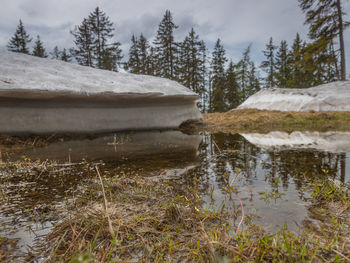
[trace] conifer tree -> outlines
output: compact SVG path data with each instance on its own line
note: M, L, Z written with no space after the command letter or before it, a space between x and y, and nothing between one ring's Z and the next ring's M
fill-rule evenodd
M109 70L117 71L118 67L118 64L122 58L120 46L120 43L111 41L114 35L113 34L114 29L113 24L109 19L109 17L97 7L96 7L94 11L90 13L89 17L84 19L81 25L76 27L71 33L75 39L74 41L76 48L71 49L71 52L79 64Z
M340 80L346 80L345 56L344 35L344 31L350 24L349 22L343 20L344 13L342 7L341 0L298 0L301 8L306 14L306 19L305 23L309 25L309 36L314 42L314 47L310 47L312 48L320 53L326 53L334 38L338 37L339 41L340 61Z
M155 53L155 57L157 58L156 69L156 75L159 76L171 79L175 79L177 50L177 45L174 40L174 30L178 27L174 24L171 12L167 9L164 16L160 23L158 28L156 37L154 41Z
M203 70L205 70L205 60L203 60L203 55L202 53L205 49L204 42L199 40L199 36L195 32L193 27L180 46L179 57L178 69L179 75L178 77L180 82L181 83L195 92L200 95L204 92L203 74Z
M71 62L71 59L72 57L67 51L65 47L61 52L57 46L55 46L53 50L50 54L51 54L51 58L54 59L61 60L67 62Z
M66 49L64 48L62 52L60 52L60 59L63 61L67 62L71 62L71 60L72 56L68 53Z
M231 60L226 71L225 75L225 93L226 91L225 98L227 107L230 109L236 108L240 103L241 98L240 97L240 89L236 76L236 70L235 66Z
M290 52L291 66L291 70L289 78L287 82L287 87L290 88L301 88L305 86L304 79L305 71L303 71L302 65L303 55L302 57L303 44L299 34L297 33Z
M273 44L273 40L271 36L269 43L266 46L266 50L263 51L263 53L266 58L266 60L262 62L261 67L267 74L266 78L265 79L265 86L268 88L274 87L276 85L275 70L275 50L277 47Z
M121 57L120 42L113 42L109 41L114 37L113 30L114 32L113 24L107 15L97 7L96 7L94 11L89 15L88 19L93 37L93 49L96 59L96 67L98 68L112 70L117 71L117 63L121 60L122 56Z
M57 59L58 61L61 57L61 52L59 50L58 46L55 46L53 50L50 54L52 59Z
M246 89L249 84L249 76L248 78L249 72L249 67L251 64L250 55L249 57L251 46L250 44L243 53L242 59L237 63L237 74L236 72L238 82L240 87L240 99L241 101L245 99L247 97L246 93Z
M7 46L8 50L10 51L22 53L29 54L28 44L32 41L32 40L29 35L26 31L22 22L22 20L19 20L19 24L14 35L10 40Z
M249 65L250 65L248 73L248 85L245 89L245 93L244 91L245 96L244 100L248 98L250 96L257 92L261 89L260 84L260 79L257 73L257 70L255 65L254 62L251 61Z
M74 42L76 46L76 48L71 48L71 53L79 64L82 65L87 66L94 67L94 65L93 61L95 57L94 54L94 48L93 44L94 40L93 34L91 30L91 27L88 20L85 18L80 26L76 26L74 30L70 33L75 37Z
M47 57L46 51L44 47L42 41L41 43L40 37L41 36L37 35L37 40L35 42L35 47L34 45L33 53L31 53L35 56L45 58Z
M102 51L101 69L104 69L118 72L119 63L123 57L121 53L122 53L122 50L120 48L120 43L118 42L114 42L110 44Z
M201 97L201 101L200 105L199 105L202 112L207 112L208 93L207 88L207 77L208 73L207 64L207 49L205 45L205 43L203 40L200 42L199 51L201 61L200 65L199 70L201 76L200 81L203 91L200 95Z
M325 49L325 40L320 40L308 44L304 44L301 52L302 54L301 67L303 74L303 87L309 87L318 85L323 84L335 80L335 75L333 70L336 59L333 54L329 52L329 49Z
M204 42L199 40L199 36L195 32L193 27L182 43L180 43L179 55L177 69L177 73L178 81L185 86L189 88L200 96L201 100L198 106L204 111L204 95L205 91L206 63L206 48Z
M211 107L211 111L218 112L224 112L227 108L225 102L225 69L224 69L227 59L225 56L225 52L224 48L221 43L220 39L218 39L215 45L214 50L212 54L211 68L212 74L212 86L211 103L212 103Z
M139 72L140 74L140 70L139 51L139 44L137 38L133 35L132 34L131 43L132 41L129 51L129 59L127 63L127 68L129 72L138 74Z
M236 73L237 81L239 85L240 89L239 96L240 100L239 103L241 103L251 95L260 90L260 81L258 75L257 77L257 72L255 64L251 61L250 55L251 45L249 45L244 51L241 60L237 63L236 67L237 69Z
M152 46L150 46L148 58L147 56L147 74L150 75L157 76L157 72L158 64L157 66L158 58L156 55L156 52L154 47Z
M276 54L276 60L275 64L276 72L276 83L279 88L287 88L287 83L290 77L291 63L290 54L288 50L288 46L286 41L284 39L281 43L279 48Z
M149 48L150 48L149 44L147 40L143 35L141 32L137 45L139 62L139 69L140 67L139 73L142 74L150 74L149 71L150 66L149 55Z

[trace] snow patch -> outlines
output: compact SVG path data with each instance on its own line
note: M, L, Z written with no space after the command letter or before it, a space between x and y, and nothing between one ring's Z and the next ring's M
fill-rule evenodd
M68 92L92 95L102 93L129 94L154 94L162 96L170 96L177 95L198 97L195 93L177 82L162 78L150 76L125 73L114 72L87 67L48 58L41 58L23 54L5 51L0 51L0 90L33 90L59 92Z
M317 111L350 111L350 81L339 81L305 89L282 89L278 88L264 89L258 92L250 97L237 108L241 109L253 108L263 110L294 111L304 112L312 110Z

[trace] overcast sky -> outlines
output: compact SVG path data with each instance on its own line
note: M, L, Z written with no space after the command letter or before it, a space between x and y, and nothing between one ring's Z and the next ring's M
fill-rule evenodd
M116 27L115 40L121 42L125 55L128 50L132 33L138 35L142 32L147 38L152 39L156 32L158 25L167 9L171 10L175 22L179 27L175 33L177 41L182 40L192 26L211 50L217 38L221 38L227 52L227 56L236 62L245 48L252 42L252 58L259 63L263 58L262 52L271 35L276 43L286 39L290 46L297 32L306 39L307 27L303 25L304 15L298 6L298 0L170 0L23 0L1 0L0 19L0 49L6 49L6 45L16 28L21 18L27 31L33 38L39 34L47 50L51 51L55 45L68 48L73 46L73 38L68 32L78 25L97 5L108 15ZM350 65L350 30L346 30L345 37L347 52L347 68L349 73ZM344 11L349 13L345 18L350 21L350 0L343 0Z

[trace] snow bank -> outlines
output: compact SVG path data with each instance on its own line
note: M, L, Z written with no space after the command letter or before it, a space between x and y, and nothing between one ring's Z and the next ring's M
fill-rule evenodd
M123 130L146 130L178 128L183 122L191 120L202 120L202 116L199 111L196 104L198 95L176 82L162 78L124 73L120 73L86 67L56 60L31 56L12 52L0 51L0 116L0 132L13 134L22 133L64 133L68 132L79 133L86 133L111 132Z
M285 132L271 132L267 134L249 133L251 134L240 134L251 143L259 147L265 149L270 150L305 149L313 149L322 151L333 152L350 152L350 132L327 132L323 133L317 132L293 132L289 134Z
M283 89L277 88L265 89L258 92L250 97L238 107L239 109L254 108L262 110L294 111L304 112L312 110L317 111L350 111L350 81L339 81L306 89Z
M156 77L126 73L121 73L95 69L61 61L36 57L7 51L0 51L0 90L12 90L16 89L25 90L35 90L61 92L67 92L89 94L106 93L129 94L142 94L177 95L198 96L185 87L174 81Z

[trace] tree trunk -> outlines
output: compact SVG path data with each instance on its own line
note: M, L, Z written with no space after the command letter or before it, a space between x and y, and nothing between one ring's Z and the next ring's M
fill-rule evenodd
M343 27L343 23L342 14L341 1L339 0L337 0L338 19L339 23L339 36L340 54L340 59L341 57L340 66L341 79L342 81L346 80L346 76L345 59L345 50L344 46Z

